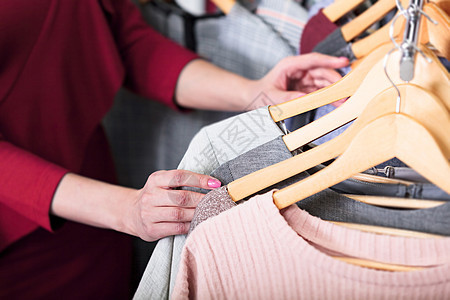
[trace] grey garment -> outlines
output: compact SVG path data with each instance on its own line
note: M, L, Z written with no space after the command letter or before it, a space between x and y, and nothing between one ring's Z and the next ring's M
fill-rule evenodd
M229 160L234 158L285 133L273 122L267 106L259 109L238 115L205 127L200 130L192 140L178 168L204 174L209 174L215 169ZM178 269L181 252L185 242L186 235L178 235L164 238L159 240L145 270L133 299L167 299L174 285Z
M312 215L325 220L388 227L441 235L450 236L450 202L441 205L436 207L425 209L407 210L391 209L374 206L353 200L333 191L329 189L298 202L297 205L302 209L306 210Z
M295 55L295 50L284 39L259 17L238 4L235 4L225 18L207 19L196 22L195 27L197 39L197 53L211 61L213 63L225 69L251 79L258 79L262 77L278 63L282 59L288 56Z
M350 62L354 61L356 58L353 52L351 47L351 43L348 43L343 37L341 29L337 28L323 40L314 47L313 52L317 52L333 56L339 57L343 56L348 58Z
M299 53L300 40L303 30L308 19L308 11L298 3L293 0L261 0L256 10L256 14L274 29L280 36L284 38L295 51L295 53Z
M365 194L371 194L363 190L380 194L386 194L383 189L390 189L394 187L391 192L396 194L401 188L396 184L375 184L349 179L341 183L298 202L299 207L306 210L313 215L327 220L397 228L446 235L450 235L450 203L429 209L411 210L402 210L382 208L362 203L346 197L332 190L338 188L348 193L349 188L357 189ZM286 147L281 137L280 137L248 152L222 165L211 174L225 184L263 168L293 156ZM196 225L208 218L208 212L210 217L214 216L213 212L222 210L217 208L217 200L210 203L202 203L201 208L207 212L196 212L196 216L201 215L202 219L192 221ZM260 194L275 188L280 189L309 176L308 172L304 172L257 193ZM440 189L431 184L418 183L417 186L428 186L430 190L434 189L433 194L440 194ZM232 207L229 199L228 203L220 204L220 207ZM450 196L446 193L443 200L450 200ZM205 201L214 197L205 197Z

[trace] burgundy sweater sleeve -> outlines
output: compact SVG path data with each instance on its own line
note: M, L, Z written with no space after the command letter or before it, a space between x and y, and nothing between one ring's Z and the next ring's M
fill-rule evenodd
M15 211L48 230L52 230L49 215L51 200L59 182L63 176L68 171L58 166L50 163L3 140L0 134L0 180L2 187L0 190L0 201L6 206ZM24 202L23 199L29 199Z
M198 56L161 35L150 27L143 19L140 12L130 0L119 1L115 0L103 0L104 9L110 13L109 21L125 67L126 75L124 86L136 93L150 99L156 100L172 107L176 108L174 101L174 92L176 87L178 76L186 64Z

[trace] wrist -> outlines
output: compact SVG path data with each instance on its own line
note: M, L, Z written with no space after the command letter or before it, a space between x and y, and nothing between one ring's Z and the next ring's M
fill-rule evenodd
M259 107L257 103L258 94L258 81L256 80L251 80L243 78L242 84L239 90L242 92L236 97L236 98L238 102L237 105L237 110L240 111L249 111L255 109Z
M265 106L275 104L269 97L269 95L265 92L264 85L261 80L252 80L247 83L246 96L246 105L243 110L248 111L256 109Z
M125 214L128 210L128 207L132 207L132 203L133 196L139 191L132 189L110 184L91 179L74 174L68 173L62 179L55 193L50 210L51 214L65 219L101 228L111 229L128 233L124 218L126 218Z
M114 205L115 210L113 214L114 216L114 230L122 232L130 235L137 236L137 230L134 225L134 223L136 216L134 213L134 209L135 209L140 190L133 189L129 188L124 188L123 193L118 202L117 205Z

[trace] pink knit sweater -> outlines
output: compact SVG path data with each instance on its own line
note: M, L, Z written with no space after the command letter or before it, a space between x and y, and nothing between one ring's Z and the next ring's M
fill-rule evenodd
M182 255L180 268L172 296L173 299L378 299L419 299L430 298L437 299L450 298L450 238L434 239L416 239L373 234L345 228L316 218L294 205L280 212L273 203L271 191L223 213L200 224L188 238ZM427 267L421 271L399 272L380 271L351 265L333 258L329 255L331 252L335 255L364 258L382 262Z

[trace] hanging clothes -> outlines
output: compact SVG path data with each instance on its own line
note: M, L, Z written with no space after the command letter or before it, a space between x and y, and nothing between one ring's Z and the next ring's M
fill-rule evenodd
M205 127L195 135L178 168L204 174L209 174L222 164L253 148L265 143L284 133L272 119L266 106L227 119ZM159 240L148 263L133 299L165 299L169 297L169 293L173 288L175 281L182 249L185 243L185 235L178 235L164 238Z
M307 211L311 214L325 220L396 228L450 236L450 202L433 208L412 210L389 209L366 204L349 198L339 193L387 196L414 199L429 199L450 201L450 196L438 187L430 183L398 184L393 184L366 182L350 178L326 190L320 192L297 203L299 207ZM211 173L212 176L218 179L225 185L237 179L293 156L284 145L281 136L247 152L225 163ZM225 186L208 193L200 202L197 207L190 228L189 233L201 222L237 205L228 196ZM308 177L309 172L303 172L259 192L258 195L273 189L279 189L283 188ZM324 166L317 166L312 171L316 172L324 168ZM219 194L222 201L217 201ZM410 169L410 174L415 172Z
M341 227L312 216L293 205L280 212L273 202L271 191L263 195L256 196L245 203L223 213L203 223L188 237L182 256L178 275L172 299L211 299L219 296L232 299L320 299L403 298L445 298L450 291L450 257L448 251L450 244L450 238L434 239L423 239L387 236L374 234ZM424 270L407 272L388 272L369 269L348 264L333 258L333 256L353 257L406 266L422 266Z

